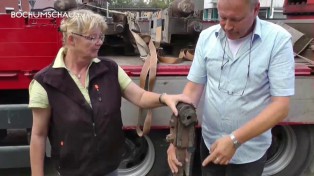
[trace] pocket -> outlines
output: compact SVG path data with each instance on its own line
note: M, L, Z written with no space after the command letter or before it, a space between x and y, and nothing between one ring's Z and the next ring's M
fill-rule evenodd
M217 80L218 82L220 74L221 71L222 57L221 58L219 57L215 57L215 55L213 56L208 56L205 58L206 60L207 76L211 79Z
M62 144L64 145L60 147L60 151L59 166L60 170L71 170L78 169L80 167L78 162L77 155L79 155L79 151L77 151L77 149L79 145L71 145ZM70 147L72 146L77 146L75 147Z

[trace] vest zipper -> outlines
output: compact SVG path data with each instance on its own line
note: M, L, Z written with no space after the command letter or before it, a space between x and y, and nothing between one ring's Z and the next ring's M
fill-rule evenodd
M91 118L92 122L93 132L94 137L98 136L97 135L96 130L96 128L94 116L93 114Z
M96 131L95 124L94 120L92 124L93 126L93 131L95 138L97 136Z
M95 122L94 115L92 115L92 122L94 137L96 137L97 136ZM99 99L100 95L99 88L98 84L94 84L94 87L97 92L98 96L98 100ZM99 100L100 102L101 100L102 99Z

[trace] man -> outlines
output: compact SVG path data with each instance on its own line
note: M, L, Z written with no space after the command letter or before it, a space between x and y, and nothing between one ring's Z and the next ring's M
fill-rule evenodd
M198 105L202 92L205 87L204 108L202 116L202 136L201 147L202 170L203 176L258 176L262 174L266 158L266 152L271 144L271 128L284 119L288 115L290 100L290 96L294 95L294 61L291 36L287 31L275 24L261 20L257 16L259 12L260 4L258 0L219 0L217 5L220 18L220 25L213 26L201 32L196 48L195 56L188 77L189 81L185 87L183 93L192 99L194 104ZM168 151L168 162L172 172L178 172L177 167L181 165L176 158L174 145L170 144Z

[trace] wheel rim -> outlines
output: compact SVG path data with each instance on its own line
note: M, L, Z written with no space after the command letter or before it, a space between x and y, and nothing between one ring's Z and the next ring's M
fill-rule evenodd
M273 138L271 146L268 150L267 153L267 160L264 169L263 176L272 175L276 174L285 169L292 160L295 154L297 146L297 141L296 136L292 128L288 126L276 126L272 131Z
M133 140L126 138L126 151L127 151L124 156L125 156L120 165L118 170L119 176L139 176L146 175L151 169L154 163L155 157L155 152L153 144L149 137L145 136L144 138L134 137L136 138L130 138ZM137 157L132 157L135 156Z

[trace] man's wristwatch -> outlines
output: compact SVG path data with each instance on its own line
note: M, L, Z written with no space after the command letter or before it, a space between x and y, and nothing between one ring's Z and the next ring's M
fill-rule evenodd
M241 145L242 144L238 141L233 133L232 132L229 136L231 139L235 148L236 149L240 147Z

